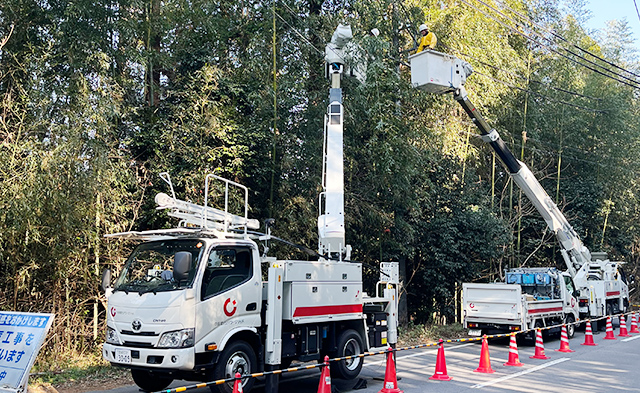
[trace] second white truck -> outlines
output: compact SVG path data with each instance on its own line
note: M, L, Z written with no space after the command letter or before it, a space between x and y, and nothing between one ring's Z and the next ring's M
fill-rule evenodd
M463 317L465 328L469 329L470 335L477 336L485 334L505 333L523 331L540 327L554 326L569 323L567 328L569 337L574 336L575 326L570 323L579 319L578 304L576 298L578 294L570 276L553 268L529 268L510 270L506 272L506 283L463 283ZM561 328L554 328L549 332L558 331Z

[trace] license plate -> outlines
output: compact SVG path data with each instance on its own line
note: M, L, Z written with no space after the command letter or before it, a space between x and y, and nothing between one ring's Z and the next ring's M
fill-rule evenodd
M115 352L115 359L117 363L131 364L131 351L126 349L116 349Z
M481 336L482 331L480 330L482 329L469 329L469 335L472 336Z

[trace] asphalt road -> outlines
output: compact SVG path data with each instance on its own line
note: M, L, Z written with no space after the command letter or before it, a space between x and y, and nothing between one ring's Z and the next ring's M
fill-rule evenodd
M510 392L640 392L640 335L614 340L604 340L604 332L594 335L597 346L583 346L584 336L583 332L578 332L570 342L572 353L563 353L554 351L560 347L560 339L554 338L545 340L545 353L551 359L545 360L529 359L534 353L534 346L519 344L519 357L524 367L511 367L502 365L508 360L509 340L499 339L489 341L490 360L494 373L486 374L473 372L479 365L481 346L478 342L445 345L447 374L454 379L450 381L434 381L429 379L435 372L437 348L401 351L397 353L398 387L407 393L413 393L434 391L447 393L465 391ZM340 392L367 393L378 393L383 386L385 363L382 356L367 358L361 374L367 385L364 389L352 390L350 384L334 380L333 384ZM315 369L282 376L279 391L284 392L317 393L320 371ZM107 391L111 393L140 393L136 385ZM259 381L251 392L264 393L264 383ZM187 386L189 382L180 381L172 383L171 387ZM209 388L189 390L196 393L208 393Z

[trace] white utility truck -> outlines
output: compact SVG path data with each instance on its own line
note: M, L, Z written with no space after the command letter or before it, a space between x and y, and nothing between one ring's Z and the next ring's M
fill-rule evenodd
M144 241L134 249L114 285L110 287L110 271L105 271L102 284L108 299L106 341L103 346L103 357L113 365L130 368L134 381L144 391L159 391L176 379L209 381L233 377L238 372L242 375L287 367L293 361L320 361L327 355L334 357L357 355L374 348L382 349L397 343L397 319L398 263L381 263L380 279L371 297L362 290L362 264L349 261L351 248L345 242L343 164L343 109L340 82L343 66L337 58L328 58L327 73L332 82L328 111L325 117L325 146L323 154L323 184L318 221L319 248L317 261L281 260L266 256L269 243L280 239L272 236L268 226L266 233L256 233L260 222L248 218L248 190L241 185L211 174L206 175L203 206L177 199L168 173L161 176L170 186L171 195L160 193L155 197L159 209L168 209L168 214L181 220L178 228L114 234L109 237ZM357 357L331 364L331 373L345 379L355 379L359 374L365 358ZM224 208L219 209L209 206L213 193L224 199ZM277 374L267 377L267 391L277 392ZM213 392L232 392L233 383L210 386ZM231 214L230 208L238 198L242 201L243 214ZM256 379L244 378L242 391L249 392ZM334 38L331 54L338 52L345 42ZM343 26L335 34L349 37L350 29ZM257 241L265 242L262 253Z
M567 269L566 274L572 278L579 292L578 296L579 318L595 318L627 311L629 306L629 288L627 278L622 268L623 262L615 262L607 260L606 253L591 253L581 240L571 225L526 165L515 158L495 129L491 128L469 99L464 86L466 79L472 72L469 64L453 56L438 52L428 50L410 56L412 84L417 88L436 94L453 93L455 99L462 107L480 131L482 139L490 145L509 172L512 179L522 190L545 220L549 229L555 234L560 246L560 251Z
M528 268L524 269L511 269L506 272L506 283L463 283L463 313L465 327L469 329L470 335L475 336L498 333L515 332L546 326L551 326L576 321L578 317L578 305L575 297L577 293L574 288L572 279L567 273L563 273L554 268ZM575 325L568 325L568 331L569 339L575 334Z

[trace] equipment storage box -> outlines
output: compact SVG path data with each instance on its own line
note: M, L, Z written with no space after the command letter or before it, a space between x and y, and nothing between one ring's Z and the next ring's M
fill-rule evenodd
M506 283L509 284L521 284L522 282L522 274L518 273L507 273L506 278Z
M411 65L411 82L413 86L428 92L440 94L452 91L462 86L466 79L466 74L463 69L462 62L456 57L439 52L430 50L426 50L409 57Z
M535 275L531 273L524 273L522 276L522 283L525 284L531 285L535 284Z
M283 286L283 319L292 321L296 323L312 323L329 319L336 320L350 320L356 318L362 318L363 312L362 293L362 278L361 263L340 262L288 261L284 265Z
M382 347L387 345L387 335L388 331L387 318L387 314L384 312L375 312L373 313L367 314L367 321L368 335L369 343L370 347Z
M551 281L549 275L545 273L537 273L536 276L536 284L549 285Z

